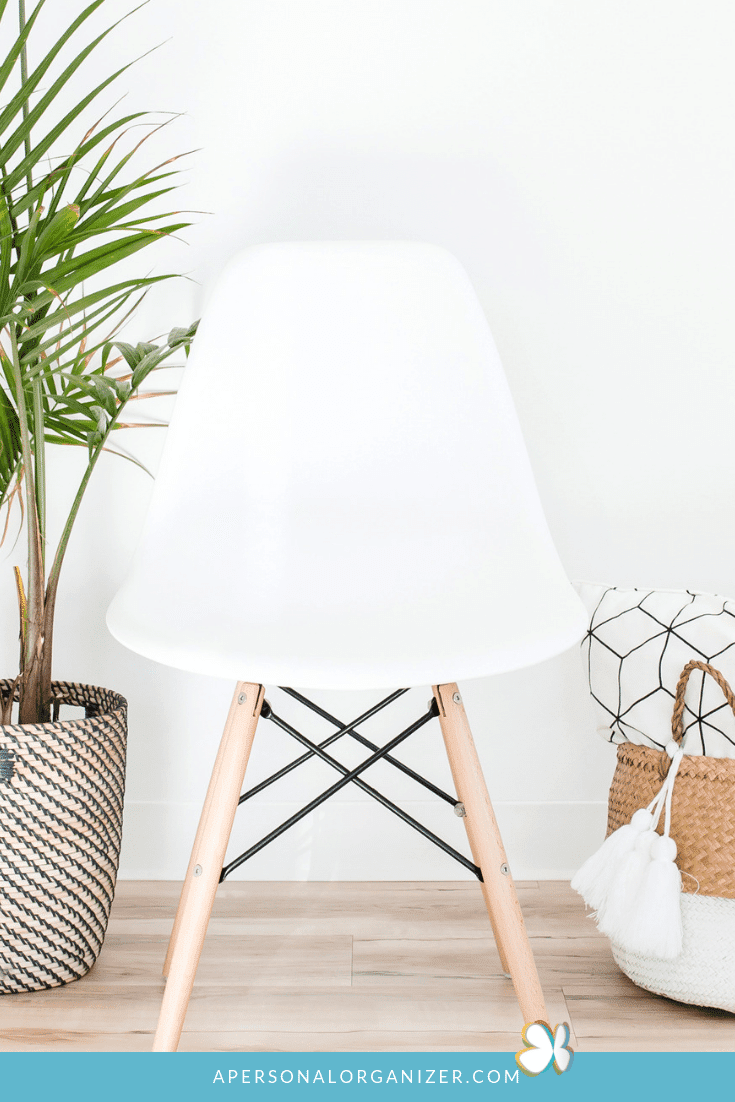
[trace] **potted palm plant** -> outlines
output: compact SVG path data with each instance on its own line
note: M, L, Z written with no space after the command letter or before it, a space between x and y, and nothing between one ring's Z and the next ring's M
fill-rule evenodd
M19 613L20 657L18 674L0 682L0 993L55 986L83 975L96 960L104 937L116 879L121 833L126 734L126 701L116 693L93 686L51 680L54 613L62 565L87 486L103 452L126 453L116 444L120 430L140 422L129 414L148 395L142 385L177 352L187 352L196 326L173 329L166 338L133 345L116 338L149 287L171 275L120 273L120 262L189 225L178 214L160 213L161 200L176 184L172 162L139 171L140 125L152 134L160 123L144 112L103 117L89 125L89 113L128 66L108 75L77 102L68 103L68 84L116 24L89 38L88 21L108 0L93 0L72 21L56 6L62 28L55 45L31 68L28 49L46 1L38 0L26 19L24 0L19 0L16 25L5 0L0 0L0 26L11 45L0 65L0 255L0 506L6 508L3 538L8 534L12 506L18 505L27 541L27 570L15 568ZM47 463L59 446L83 448L86 463L60 532L51 532L47 523ZM64 718L60 710L67 705L83 706L84 716Z

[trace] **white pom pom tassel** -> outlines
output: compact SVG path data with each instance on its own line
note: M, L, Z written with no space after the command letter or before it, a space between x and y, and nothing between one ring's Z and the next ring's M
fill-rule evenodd
M675 863L678 848L670 835L672 804L674 783L684 752L678 748L674 753L672 762L659 797L665 792L665 821L663 837L655 836L650 847L649 864L640 883L639 891L630 900L626 915L621 915L614 934L609 935L623 948L628 951L659 959L674 959L680 955L683 941L681 911L681 874ZM655 817L658 821L661 805Z
M621 864L634 849L638 840L644 832L651 831L655 822L649 809L639 809L634 814L630 823L623 825L607 837L600 848L588 858L575 875L571 882L571 887L581 895L587 905L598 912L605 907L614 880Z
M610 835L603 846L581 867L571 884L596 911L597 927L623 949L660 959L673 959L680 954L682 947L681 902L681 875L675 863L676 843L670 838L671 808L674 782L684 753L673 740L666 748L673 759L662 788L648 807L637 811L629 823ZM664 806L666 810L664 836L658 836L654 830Z
M624 938L632 906L638 894L651 862L650 853L652 843L657 836L652 828L639 835L633 848L618 865L606 896L596 915L598 928L617 944L625 944Z
M613 939L628 951L659 959L673 959L680 955L682 947L681 891L681 873L675 863L677 848L675 841L668 835L661 836L655 835L650 851L650 860L636 897L632 903L620 938Z

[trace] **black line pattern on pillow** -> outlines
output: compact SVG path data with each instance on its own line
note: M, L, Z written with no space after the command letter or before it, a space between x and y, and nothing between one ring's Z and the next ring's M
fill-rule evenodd
M627 589L581 583L576 586L590 613L590 626L582 645L587 662L590 690L597 711L600 733L613 744L628 741L660 748L669 740L671 714L678 677L687 661L695 658L715 665L735 685L735 602L717 595L686 591ZM685 746L689 753L735 758L735 720L717 685L696 670L688 687L684 717Z

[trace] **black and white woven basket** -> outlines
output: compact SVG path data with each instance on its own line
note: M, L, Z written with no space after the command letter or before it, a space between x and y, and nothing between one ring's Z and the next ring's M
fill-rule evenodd
M121 842L127 726L127 701L118 694L102 688L65 682L54 682L55 715L59 704L85 707L85 716L40 724L0 725L0 993L23 992L57 986L82 977L94 964L102 947L114 894ZM0 680L0 691L9 692L10 682Z

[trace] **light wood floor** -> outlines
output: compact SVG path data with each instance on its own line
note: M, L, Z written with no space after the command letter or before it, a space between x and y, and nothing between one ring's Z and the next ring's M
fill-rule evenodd
M510 981L502 976L477 883L263 883L227 882L219 890L180 1049L200 1051L517 1051L522 1023ZM643 992L618 971L609 949L566 882L526 882L517 886L553 1024L564 1019L572 1026L572 1047L579 1051L735 1050L735 1015L678 1004ZM120 882L102 957L81 981L49 991L0 997L0 1051L149 1051L163 987L160 971L181 885L170 882Z

